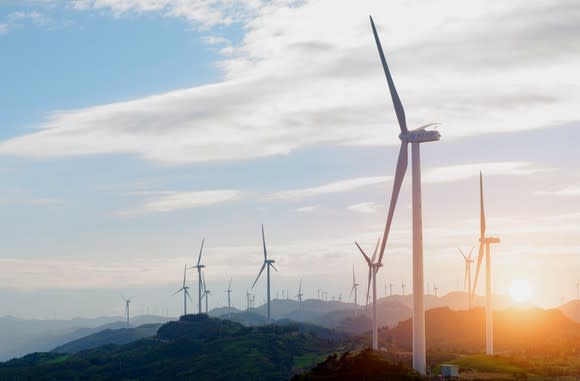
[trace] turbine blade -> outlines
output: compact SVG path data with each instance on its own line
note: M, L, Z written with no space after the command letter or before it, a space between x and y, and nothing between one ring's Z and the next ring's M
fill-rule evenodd
M356 241L355 240L355 244L358 248L361 253L368 264L370 267L372 263L371 260L366 254Z
M356 283L355 274L354 264L353 266L353 285Z
M301 294L301 291L302 279L300 279L299 288L299 294Z
M466 264L464 278L464 287L467 286L469 286L467 282L468 282L468 267L469 265L467 261Z
M483 188L482 178L482 174L480 171L480 237L482 240L485 236L486 228L486 224L484 207Z
M389 70L379 38L372 17L370 17L370 20L374 36L381 60L384 71L388 84L390 93L399 124L402 133L407 133L408 131L406 124L406 119L404 109L399 97L394 83Z
M184 289L182 288L180 289L173 294L173 296L176 295Z
M356 286L353 284L353 288L352 286L349 296L350 297L351 297L353 292L354 291Z
M472 246L468 255L467 258L469 261L471 258L471 256L474 249L474 247Z
M465 260L467 261L467 258L463 252L459 247L458 250Z
M202 272L202 282L204 291L207 290L205 278L205 274L206 273Z
M185 292L188 298L191 302L193 302L187 289L185 289Z
M202 253L202 252L204 245L205 238L203 238L202 241L199 254L197 264L198 267L200 264Z
M267 253L265 241L264 227L262 223L262 231L263 245L264 255L264 259L267 260Z
M184 287L185 287L186 281L186 277L187 265L185 265L184 270L183 286Z
M231 278L228 285L228 291L230 291L231 290L231 286L232 280Z
M373 263L375 263L376 256L380 241L380 237L379 237L373 253L372 260Z
M264 269L266 265L266 263L265 261L261 268L258 275L251 288L253 289L258 280Z
M473 283L472 295L475 295L475 293L477 286L478 277L480 270L481 264L483 259L484 251L484 241L480 242L479 253L478 257L477 262L475 277Z
M393 188L385 230L383 236L378 263L381 264L384 255L385 249L389 234L396 205L402 184L406 171L408 163L408 143L403 140L400 150L393 184Z

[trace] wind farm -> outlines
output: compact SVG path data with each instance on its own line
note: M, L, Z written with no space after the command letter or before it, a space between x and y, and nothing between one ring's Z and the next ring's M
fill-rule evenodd
M3 46L0 127L0 205L3 236L0 251L0 380L239 380L527 380L572 381L580 377L580 255L580 180L578 100L580 51L577 39L579 6L571 3L463 3L459 1L410 4L399 0L271 2L116 1L66 3L51 1L10 2L0 7L0 42Z

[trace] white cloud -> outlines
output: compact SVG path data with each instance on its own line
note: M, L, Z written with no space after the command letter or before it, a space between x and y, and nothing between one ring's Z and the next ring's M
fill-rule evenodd
M373 185L385 183L392 178L388 176L377 176L373 177L364 177L342 180L314 187L283 191L271 194L268 198L272 200L297 200L305 198L315 197L328 194L351 191L357 189Z
M481 163L445 166L428 169L422 179L426 183L437 183L458 181L479 176L480 170L485 176L506 175L529 175L542 170L534 167L532 163L526 162L484 162Z
M580 185L575 185L566 187L563 188L558 190L550 191L540 191L536 192L536 194L541 195L564 196L580 196Z
M367 16L369 11L374 14L388 59L411 127L434 121L441 122L443 139L554 126L577 119L577 95L580 85L576 72L580 61L579 23L580 5L576 2L539 3L526 1L488 3L483 0L472 2L443 0L414 6L402 1L385 2L377 0L354 2L318 1L261 3L257 1L232 2L228 1L114 0L77 0L75 6L82 9L108 9L118 16L128 13L157 12L169 17L182 17L205 27L242 20L246 33L239 45L221 51L230 58L220 63L225 80L215 84L161 94L131 101L52 113L36 132L0 142L0 155L52 157L91 154L129 153L158 162L174 164L219 160L235 160L285 154L302 147L317 145L375 145L398 144L396 123Z
M310 206L306 206L298 208L294 211L301 213L308 213L312 212L317 211L321 208L320 207L319 205L312 205Z
M207 36L202 37L202 41L207 44L210 45L230 45L231 43L228 39L222 36L209 35Z
M6 34L8 31L8 25L6 24L0 23L0 35Z
M375 214L382 205L372 202L364 202L348 206L346 209L355 212L366 214Z
M129 194L140 196L152 196L145 201L140 209L136 210L129 210L116 213L121 216L130 216L145 213L150 213L171 212L177 210L209 206L240 199L241 195L241 191L237 190L210 190L208 191L178 192L174 191L152 191L132 192Z

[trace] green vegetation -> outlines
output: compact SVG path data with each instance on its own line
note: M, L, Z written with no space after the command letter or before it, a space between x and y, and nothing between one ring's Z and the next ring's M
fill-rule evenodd
M394 363L389 361L378 352L374 352L370 349L366 349L357 354L345 353L340 356L334 354L308 372L292 378L292 381L362 381L382 381L386 380L407 381L417 381L425 379L408 367L399 363Z
M156 336L120 346L112 344L66 356L55 353L38 353L0 364L0 381L27 379L37 381L56 380L60 381L75 380L98 381L113 380L117 381L140 380L245 380L287 380L299 370L311 367L320 359L338 350L350 349L353 345L342 336L323 329L315 335L311 327L294 324L279 326L245 327L235 322L211 318L204 315L188 315L175 322L167 323L160 328Z

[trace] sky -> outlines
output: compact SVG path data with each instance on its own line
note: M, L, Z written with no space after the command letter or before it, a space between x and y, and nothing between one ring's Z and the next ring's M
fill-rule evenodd
M464 263L457 250L479 245L479 171L483 172L488 233L503 240L492 248L494 292L507 294L513 282L529 284L532 304L550 308L575 297L580 275L580 116L578 110L580 51L580 4L576 1L360 1L354 2L273 0L1 0L0 5L0 231L0 315L41 318L64 318L122 314L124 306L121 295L134 296L133 311L178 315L182 298L172 295L181 285L184 264L193 265L204 237L204 259L211 307L225 305L227 283L232 278L233 304L240 309L263 261L259 225L264 224L268 251L280 271L272 276L273 295L296 295L302 278L305 298L317 297L317 289L348 302L353 265L360 283L366 282L366 264L354 245L355 239L370 252L383 229L399 147L398 127L367 16L373 15L410 127L440 122L441 142L422 145L425 282L445 293L462 288ZM400 196L378 284L411 284L411 194L409 169ZM260 304L266 296L263 278L252 291ZM195 290L195 273L187 273Z

